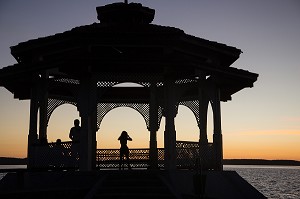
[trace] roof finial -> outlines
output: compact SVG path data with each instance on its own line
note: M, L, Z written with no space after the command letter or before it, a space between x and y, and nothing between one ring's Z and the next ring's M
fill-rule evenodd
M124 3L127 4L128 4L128 0L124 0Z

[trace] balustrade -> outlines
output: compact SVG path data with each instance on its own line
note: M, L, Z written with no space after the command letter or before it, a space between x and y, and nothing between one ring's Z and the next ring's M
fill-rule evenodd
M71 142L63 142L55 143L57 142L41 144L36 144L34 145L35 155L34 164L34 168L43 169L53 169L70 168L74 168L78 167L79 156L78 155L78 150L75 149L78 148L79 143L74 143L70 141Z
M78 168L79 157L75 150L80 143L64 142L59 143L54 143L38 144L34 145L35 155L34 168L55 169L59 169ZM204 169L212 169L214 165L214 157L213 144L210 143L204 148L202 154L200 151L199 142L180 141L176 141L176 167L179 169L197 169L199 163ZM96 169L108 169L119 168L120 158L120 149L96 149ZM143 149L129 149L129 162L132 168L148 168L150 164L149 153L148 147ZM158 148L157 164L158 168L164 169L164 148ZM127 163L123 165L127 168Z

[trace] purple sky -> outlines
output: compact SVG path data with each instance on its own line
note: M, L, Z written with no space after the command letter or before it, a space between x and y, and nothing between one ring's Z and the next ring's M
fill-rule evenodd
M239 59L232 66L260 74L258 80L251 89L245 89L234 95L231 102L222 103L222 125L224 140L224 153L226 153L226 147L235 143L251 142L254 149L258 140L276 147L291 147L291 151L295 151L293 147L300 144L300 66L299 62L300 54L300 0L253 0L249 1L233 0L222 1L218 0L184 1L174 0L170 1L155 0L135 1L157 10L153 23L156 24L177 27L192 35L238 48L244 51ZM74 27L98 22L95 7L113 3L118 1L86 1L30 0L22 1L12 0L8 1L0 0L0 68L16 63L10 52L9 47L28 40L51 35L69 30ZM1 87L0 92L0 153L2 143L16 137L20 137L20 142L26 142L29 109L28 102L22 102L13 99L13 95ZM9 127L17 115L18 128ZM274 150L274 160L279 152ZM300 155L291 158L300 160ZM269 150L262 146L258 150ZM254 135L249 134L252 131Z

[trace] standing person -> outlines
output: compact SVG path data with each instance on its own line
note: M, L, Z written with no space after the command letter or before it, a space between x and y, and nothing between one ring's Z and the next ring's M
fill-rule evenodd
M80 121L77 119L74 120L74 125L70 130L69 137L72 141L71 151L74 162L76 163L78 162L79 154L79 150L80 134L81 129L80 125Z
M131 139L130 137L126 131L122 131L122 132L119 138L117 139L119 140L121 145L120 150L120 157L119 168L121 171L121 166L123 163L123 158L125 155L127 163L128 167L128 169L131 169L129 162L129 150L127 144L127 140L132 141L132 137Z
M75 119L74 122L74 126L70 129L69 138L74 142L79 142L80 140L80 130L81 132L80 121L77 119Z

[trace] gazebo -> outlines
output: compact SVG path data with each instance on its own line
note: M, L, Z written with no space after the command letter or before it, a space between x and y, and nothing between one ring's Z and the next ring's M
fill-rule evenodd
M152 24L155 11L138 3L124 3L107 4L96 9L100 23L96 23L77 27L65 32L20 43L15 46L11 47L11 53L18 62L13 65L5 67L0 70L0 85L6 88L19 100L30 100L30 122L28 138L28 168L32 169L51 166L52 162L47 162L53 154L49 150L55 149L56 143L43 143L42 140L47 140L47 126L52 112L61 105L68 103L77 107L81 121L80 152L75 162L68 164L63 161L59 163L60 167L77 167L83 171L90 171L102 167L108 168L117 166L118 150L112 151L96 149L96 132L101 126L101 121L108 112L117 107L130 107L142 114L149 132L149 150L132 152L133 160L136 167L159 168L171 171L182 168L195 168L199 165L206 169L223 170L223 159L220 103L230 100L233 94L247 87L252 87L259 74L235 68L230 66L240 57L241 50L230 46L189 35L177 28ZM179 105L187 106L193 113L199 126L199 142L184 142L176 141L176 130L174 121ZM211 104L213 115L213 143L209 143L207 137L207 117L209 104ZM162 117L165 117L164 142L164 149L157 148L156 134L159 128ZM142 87L113 87L124 82L138 83ZM64 154L70 156L71 145L75 143L62 142L63 150L70 150Z

